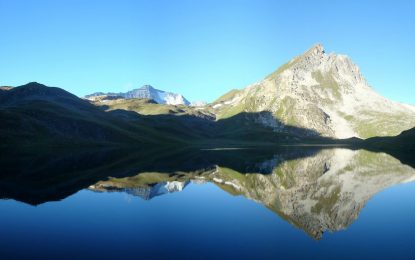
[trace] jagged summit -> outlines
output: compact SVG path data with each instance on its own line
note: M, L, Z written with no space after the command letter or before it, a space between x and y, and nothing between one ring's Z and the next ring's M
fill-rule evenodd
M309 60L313 59L318 60L327 59L327 55L325 50L322 44L318 43L313 46L301 55L294 58L293 60L298 59L296 60L302 59Z
M340 83L345 83L347 80L347 84L356 86L360 85L364 85L364 87L369 87L369 86L360 71L359 67L346 55L333 53L329 54L326 53L322 44L317 44L301 55L294 58L285 66L285 73L279 73L283 76L292 77L293 84L306 80L308 83L312 83L313 79L320 80L316 79L316 75L311 75L312 73L316 74L326 74L330 78L336 79ZM334 83L329 85L335 85Z
M308 50L305 54L312 55L321 55L325 54L325 51L323 45L320 43L318 43L316 44Z

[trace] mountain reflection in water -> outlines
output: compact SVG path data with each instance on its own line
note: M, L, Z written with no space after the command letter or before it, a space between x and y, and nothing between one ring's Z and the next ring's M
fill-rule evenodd
M35 205L51 201L61 200L83 189L87 189L98 192L123 192L149 200L157 196L184 190L189 183L212 183L232 195L240 195L263 205L293 225L303 230L315 239L320 239L325 231L337 231L345 229L354 222L365 205L375 194L389 187L414 180L415 170L397 159L385 153L376 153L364 150L352 150L341 148L327 149L296 147L273 149L219 149L215 150L193 149L176 150L171 148L155 149L142 148L137 151L126 150L74 151L53 151L35 154L10 152L0 159L1 170L0 179L0 199L12 199Z

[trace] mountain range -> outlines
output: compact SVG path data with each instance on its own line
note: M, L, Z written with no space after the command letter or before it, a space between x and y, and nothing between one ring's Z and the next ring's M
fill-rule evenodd
M338 139L353 138L370 139L365 143L394 143L384 139L371 139L375 137L395 136L404 131L415 127L415 107L388 100L376 93L363 77L358 67L346 55L327 54L321 44L317 44L303 54L296 57L260 81L239 90L232 90L212 103L193 105L181 95L159 90L148 85L125 93L96 93L80 98L60 88L50 87L34 82L18 87L0 87L0 135L3 145L22 144L26 145L43 144L95 144L180 143L196 144L233 143L280 143L303 142L326 142ZM403 134L405 141L408 134Z

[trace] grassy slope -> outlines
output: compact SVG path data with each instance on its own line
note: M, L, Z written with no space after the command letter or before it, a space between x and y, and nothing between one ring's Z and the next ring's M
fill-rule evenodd
M261 144L280 141L282 134L274 133L271 129L254 122L251 114L241 114L241 110L223 117L215 122L214 118L207 107L201 110L191 107L181 106L163 105L155 103L142 99L120 99L120 100L101 102L94 102L109 111L119 109L123 109L133 111L145 115L159 116L157 117L148 117L158 121L158 126L179 136L185 131L189 137L193 138L192 143L202 145L211 144L225 144L229 145L234 144L244 145ZM283 135L284 137L292 135Z
M9 92L0 96L0 120L3 122L0 127L0 135L2 139L2 145L9 144L35 145L40 144L48 145L59 144L67 145L88 144L106 144L115 143L119 144L173 142L181 141L174 136L170 136L166 133L157 131L145 119L135 116L133 121L124 119L118 114L105 112L63 90L50 88L40 85L31 84L8 91Z
M106 111L116 110L118 109L132 111L136 112L142 115L190 115L200 117L211 117L215 116L207 111L188 106L182 105L171 105L159 104L151 100L134 98L135 99L127 99L109 100L104 102L100 101L94 102L95 105L103 107Z

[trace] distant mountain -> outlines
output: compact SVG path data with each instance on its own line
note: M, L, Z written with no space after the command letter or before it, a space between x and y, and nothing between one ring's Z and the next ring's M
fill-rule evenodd
M103 96L113 96L120 97L128 99L135 98L147 99L151 99L155 101L160 104L179 105L186 105L186 106L190 105L190 102L180 94L173 93L160 90L156 89L149 85L145 85L140 88L136 89L123 93L122 92L118 93L108 93L98 92L85 96L85 98L94 100L98 97Z
M294 126L312 130L320 135L337 138L385 136L397 135L402 131L415 126L415 107L391 101L377 94L368 84L360 72L359 68L346 55L327 54L320 43L303 54L294 58L264 79L241 90L232 90L210 105L219 119L227 118L243 112L250 113L264 111L270 112L264 116L257 117L255 121L272 128L277 132L286 132L286 126Z
M8 86L0 86L0 91L6 91L11 89L14 87Z
M184 182L176 181L172 181L160 182L152 185L146 184L141 185L136 187L125 187L121 185L123 184L117 183L111 183L111 181L103 181L89 187L89 190L100 192L124 192L131 195L140 197L145 200L149 200L155 197L171 193L178 192L182 191L189 183L189 181L182 181Z

